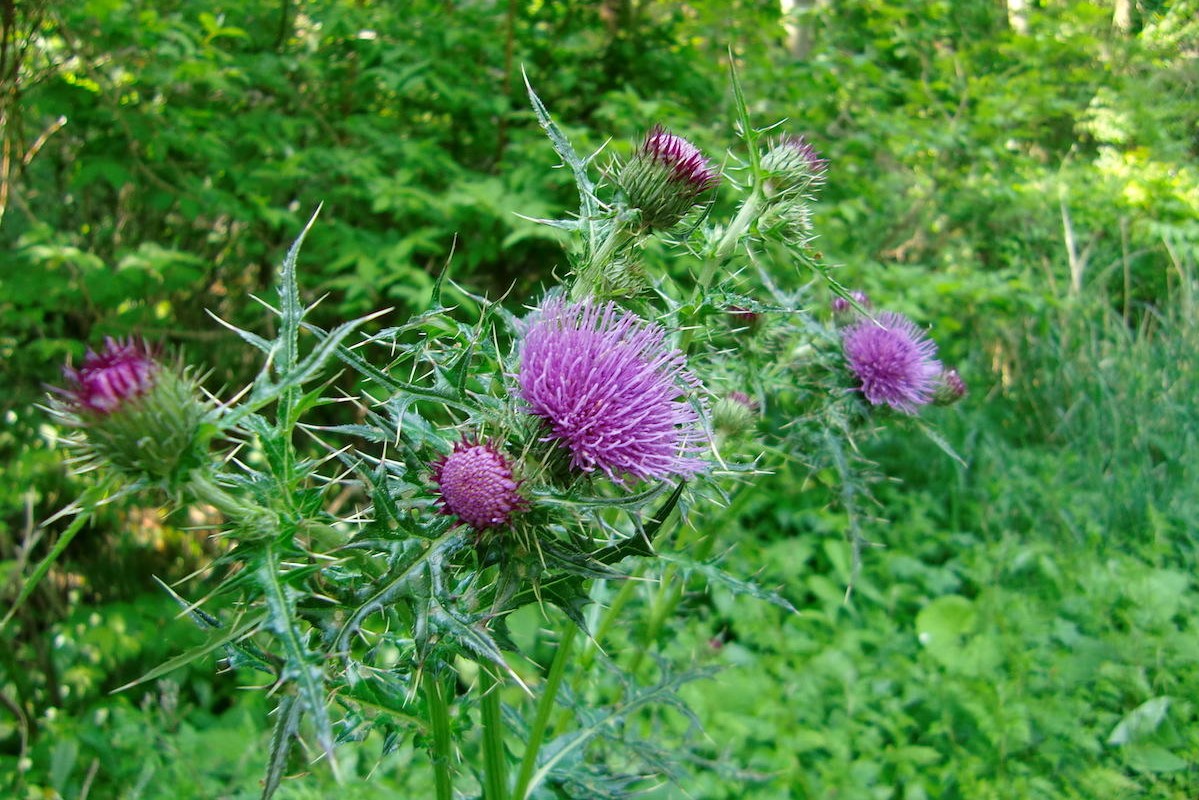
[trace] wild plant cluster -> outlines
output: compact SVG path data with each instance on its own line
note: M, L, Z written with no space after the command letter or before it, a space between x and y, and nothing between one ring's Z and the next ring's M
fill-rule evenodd
M889 419L913 419L925 404L953 402L966 391L958 375L937 362L934 342L904 316L879 310L832 278L814 248L810 204L826 177L826 163L803 137L753 128L738 87L740 153L719 165L683 137L656 126L624 163L578 155L530 87L534 112L580 192L577 216L540 222L563 231L569 243L566 279L517 310L438 279L427 310L398 325L381 327L382 312L325 330L308 323L297 281L302 233L280 269L273 338L231 327L243 343L261 352L262 370L245 390L224 399L203 392L200 377L139 341L110 341L67 373L51 411L73 430L79 469L96 469L99 480L74 507L72 525L24 588L22 601L98 504L135 493L216 510L225 547L211 568L215 589L186 599L187 586L167 589L212 639L142 678L144 682L208 654L221 654L227 668L260 673L275 699L274 728L262 791L268 799L303 758L339 771L338 744L377 734L387 750L412 739L427 750L438 800L480 794L489 800L540 797L625 797L655 779L678 778L683 760L624 723L650 704L678 705L677 686L708 673L663 665L644 681L637 668L682 599L689 580L717 582L790 609L787 600L720 569L721 531L761 473L793 462L837 471L851 521L866 487L854 440ZM642 651L623 659L599 646L635 591L656 593ZM509 617L531 605L557 634L553 660L540 665L509 635ZM580 691L589 670L612 670L619 692L589 697ZM644 268L646 247L668 248L682 266L668 275ZM720 221L710 212L719 186L740 196L736 214ZM347 420L331 426L310 422L317 408Z

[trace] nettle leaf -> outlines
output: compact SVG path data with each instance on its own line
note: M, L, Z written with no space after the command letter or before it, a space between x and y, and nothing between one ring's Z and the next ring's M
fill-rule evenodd
M1141 742L1156 733L1166 719L1172 698L1168 696L1159 696L1146 701L1125 715L1112 731L1107 740L1107 744L1117 746Z

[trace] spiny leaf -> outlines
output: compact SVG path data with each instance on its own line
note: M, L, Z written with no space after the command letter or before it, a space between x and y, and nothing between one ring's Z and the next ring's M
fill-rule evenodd
M136 679L113 690L112 694L119 693L138 685L154 680L254 633L267 618L266 611L234 622L229 628L222 629L221 633L202 645L167 661Z
M4 629L18 610L25 602L59 557L90 518L95 508L112 487L111 481L86 490L72 507L78 509L75 518L68 527L59 537L54 546L25 581L16 599L0 623L0 630Z
M735 593L747 595L770 603L792 613L799 612L788 600L777 593L763 588L753 583L737 579L712 563L696 562L675 554L658 554L661 560L679 566L684 573L702 575L708 583L723 585Z
M411 561L403 566L398 573L389 579L386 584L372 594L348 619L337 636L334 645L335 649L345 655L349 649L349 638L358 630L365 619L404 592L408 590L410 584L430 562L445 558L464 543L464 534L460 528L452 528L424 549Z
M298 701L310 716L316 731L317 740L325 753L336 777L339 773L333 743L331 727L324 696L324 673L317 656L309 651L299 628L299 621L294 618L295 590L283 583L281 565L276 547L271 543L264 548L264 560L256 575L270 613L269 626L283 646L285 656L284 677L296 683Z
M554 149L573 173L580 196L580 215L585 220L591 220L596 216L597 206L595 195L595 188L587 172L587 162L578 156L565 135L553 120L545 106L532 87L527 74L522 67L522 73L529 98L538 121L550 140Z
M267 772L263 787L262 800L269 800L277 789L283 776L292 742L298 735L300 721L302 714L301 706L293 695L283 694L275 710L277 717L270 744L270 755Z
M710 677L717 671L713 668L702 668L674 675L667 673L659 683L653 686L633 690L633 694L628 699L579 729L563 735L548 743L542 753L541 764L529 784L524 798L530 797L537 786L544 782L556 766L575 751L581 748L611 725L649 704L664 703L677 707L686 708L675 694L681 686L692 681Z
M294 371L298 358L298 337L304 310L299 300L296 266L299 253L305 238L315 222L321 209L319 205L289 250L281 266L278 283L281 323L279 336L277 340L280 354L276 366L283 375Z

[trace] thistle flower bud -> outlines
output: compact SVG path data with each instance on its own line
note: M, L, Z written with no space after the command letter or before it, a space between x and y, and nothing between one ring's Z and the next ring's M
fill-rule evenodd
M726 435L735 435L750 429L756 422L759 411L758 403L746 394L739 391L731 391L715 403L712 408L712 422L716 430Z
M769 177L768 188L775 193L782 195L804 193L824 183L828 163L803 136L787 136L776 141L762 158L762 167Z
M659 125L650 130L638 151L618 172L616 183L623 192L630 207L640 210L642 225L647 228L660 229L669 228L678 223L698 202L700 195L716 186L720 179L719 173L696 147L685 139L670 133Z
M68 386L54 390L59 396L52 409L64 423L83 431L85 456L106 464L132 478L143 477L174 482L199 463L206 441L201 432L207 409L197 397L194 382L158 362L143 342L107 338L100 352L88 351L79 369L68 366L63 369Z
M962 378L956 369L943 369L938 378L933 400L936 405L946 406L951 405L961 400L968 394L968 390Z
M525 506L525 501L518 492L519 482L514 477L507 459L489 443L477 443L464 439L454 445L453 451L435 462L433 480L438 486L443 513L457 516L461 521L477 531L506 525L511 519L512 514Z
M737 305L728 306L726 310L730 317L730 321L737 327L744 327L753 330L757 328L761 321L761 314Z
M845 315L855 310L854 306L846 298L839 296L835 296L831 302L831 308L835 315ZM871 303L868 296L864 292L858 291L850 292L851 299L859 305L867 309L871 308Z

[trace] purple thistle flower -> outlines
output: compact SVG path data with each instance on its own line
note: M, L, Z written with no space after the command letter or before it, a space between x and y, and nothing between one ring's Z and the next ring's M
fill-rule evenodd
M203 423L209 409L197 396L197 386L190 377L160 363L147 345L141 341L107 338L99 352L89 350L78 368L64 367L67 386L51 389L59 396L51 403L51 411L60 422L80 431L75 443L83 461L102 463L128 477L145 477L177 483L204 461L209 439Z
M872 405L886 404L899 411L912 414L933 399L937 378L941 372L941 365L936 359L936 345L905 316L892 312L884 312L875 320L863 319L843 332L843 348L850 368L861 382L860 389Z
M525 502L518 492L519 486L505 457L488 443L473 443L465 439L454 445L453 452L435 461L433 479L438 485L444 513L455 515L463 522L478 531L507 524L514 512L524 508Z
M542 417L549 424L552 439L558 439L571 453L571 467L588 473L600 468L612 479L622 483L626 475L638 479L663 479L672 475L691 476L706 466L698 456L704 436L695 411L683 398L685 391L699 384L686 368L684 354L665 345L665 330L609 302L599 306L589 300L571 304L557 296L547 301L526 329L521 346L521 361L518 377L520 396L529 404L529 413Z
M696 147L685 139L670 133L659 125L651 130L636 153L619 171L616 182L624 193L630 207L641 211L641 223L648 228L668 228L679 222L696 204L701 194L719 184L720 174Z
M63 371L70 385L59 391L66 396L77 412L107 415L124 405L148 393L155 386L160 367L144 344L133 340L120 341L110 337L105 339L105 345L98 353L89 349L79 370L66 366Z

